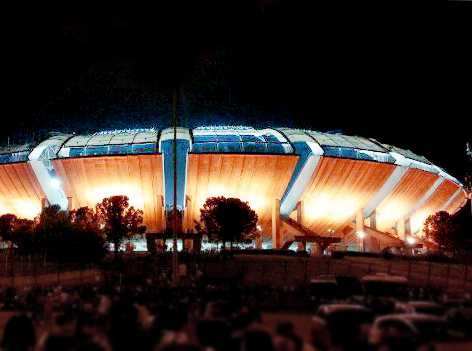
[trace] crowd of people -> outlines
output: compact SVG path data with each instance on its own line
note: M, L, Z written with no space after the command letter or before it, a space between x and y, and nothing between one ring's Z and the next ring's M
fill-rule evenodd
M159 351L183 350L194 351L241 351L292 351L313 350L309 343L296 334L292 323L288 320L278 325L276 332L269 332L261 323L261 312L258 304L270 291L254 290L229 284L218 285L193 283L176 288L148 279L142 282L126 282L122 285L110 286L88 285L76 287L55 287L26 289L20 293L8 288L0 292L2 311L15 311L5 325L1 347L6 351L83 351L121 351L128 350ZM38 334L38 326L47 331Z

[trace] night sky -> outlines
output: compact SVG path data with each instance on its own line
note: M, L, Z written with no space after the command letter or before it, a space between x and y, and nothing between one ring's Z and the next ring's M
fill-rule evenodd
M52 131L85 133L106 129L148 127L164 128L172 125L172 87L179 86L179 123L191 127L210 124L296 127L324 131L341 130L344 134L359 135L410 150L427 158L462 181L466 170L466 142L471 140L472 77L470 67L471 25L465 10L442 4L433 9L349 8L306 6L296 1L232 1L194 1L146 2L132 1L133 5L116 2L70 2L51 1L39 4L19 4L17 9L5 12L8 30L3 33L3 49L4 115L0 137L1 144L31 142Z

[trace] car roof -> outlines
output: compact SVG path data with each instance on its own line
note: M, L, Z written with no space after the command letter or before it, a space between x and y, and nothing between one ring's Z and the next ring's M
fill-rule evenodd
M330 312L345 311L369 311L370 313L370 309L362 305L348 304L323 304L318 307L318 311Z
M443 307L439 304L434 302L428 301L410 301L407 303L414 307Z
M379 281L392 282L407 283L408 281L406 277L400 276L394 276L383 273L379 273L375 275L370 275L364 276L361 278L363 282L372 281Z
M376 322L379 323L382 321L387 320L404 320L408 321L412 323L419 322L423 322L427 321L443 323L447 321L442 317L440 317L428 314L389 314L391 315L387 315L381 316L376 318Z

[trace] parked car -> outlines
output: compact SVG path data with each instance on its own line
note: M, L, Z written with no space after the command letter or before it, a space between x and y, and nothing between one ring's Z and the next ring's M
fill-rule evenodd
M322 275L310 281L309 287L308 291L311 302L312 307L317 307L323 303L336 303L341 301L342 295L335 277L330 275Z
M418 313L438 316L442 316L445 314L446 310L444 307L437 303L428 301L411 301L407 302L397 302L395 306L395 313Z
M374 322L369 334L369 342L372 346L380 348L382 345L397 344L403 344L405 349L416 349L421 346L425 347L436 341L445 341L450 339L449 329L450 325L445 318L426 314L392 314L383 316L377 317Z
M368 336L368 332L374 320L374 316L371 310L362 305L344 304L323 304L318 307L316 314L312 319L313 324L312 329L313 340L315 347L321 348L326 346L347 349L363 349L362 346L367 344Z
M458 332L458 336L465 338L472 341L472 308L464 308L458 307L460 308L453 308L446 311L445 316L451 325L452 329Z
M377 273L379 274L363 276L361 279L365 292L365 299L364 303L367 307L371 308L376 315L389 314L394 312L396 303L400 301L407 301L409 289L407 278L402 276L393 276L383 273Z

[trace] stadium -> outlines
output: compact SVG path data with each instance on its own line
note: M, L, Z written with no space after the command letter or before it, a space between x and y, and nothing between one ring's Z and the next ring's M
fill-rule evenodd
M0 149L0 214L12 213L20 217L34 219L45 205L58 204L64 211L86 206L93 207L104 198L115 195L126 195L134 207L143 210L148 244L142 239L136 242L136 249L147 250L150 237L155 242L166 239L166 213L174 209L174 163L176 168L177 209L183 212L179 235L179 247L197 248L196 240L192 240L194 221L199 219L199 210L208 197L216 196L235 197L247 202L258 213L260 237L255 245L260 248L287 248L296 241L299 249L324 249L330 244L337 249L377 252L386 247L404 243L425 243L421 238L423 223L428 216L442 210L453 213L466 203L466 191L460 182L422 156L369 138L286 128L255 129L251 127L211 126L192 129L178 127L176 134L176 163L173 150L174 129L133 129L104 131L88 135L71 135L57 133L35 145L8 146Z

